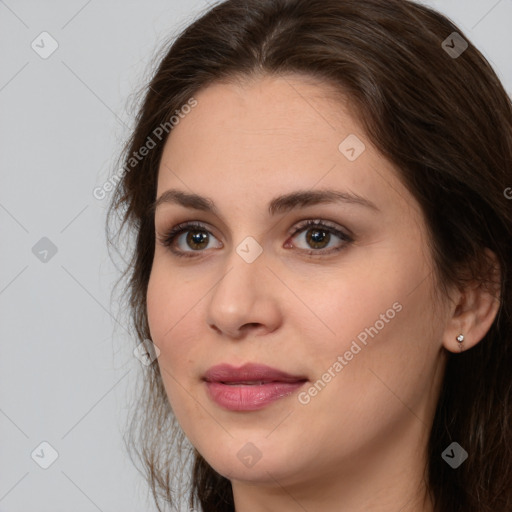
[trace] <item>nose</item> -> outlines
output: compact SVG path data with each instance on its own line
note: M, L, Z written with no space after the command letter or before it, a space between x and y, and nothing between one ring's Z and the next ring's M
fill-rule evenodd
M269 269L263 253L253 263L246 263L233 249L233 254L226 265L224 273L208 296L207 320L208 326L219 334L234 339L241 339L249 334L261 335L275 331L282 322L282 313L279 305L284 302L278 298L280 291L279 287L281 283Z

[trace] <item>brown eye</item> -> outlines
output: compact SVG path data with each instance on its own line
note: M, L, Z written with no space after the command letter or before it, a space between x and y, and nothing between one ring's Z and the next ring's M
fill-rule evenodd
M164 237L160 238L160 243L168 248L175 254L179 256L195 256L195 253L200 253L207 249L212 241L216 239L205 226L199 223L184 223L172 228ZM219 242L218 249L223 245Z
M322 229L315 228L311 228L306 231L306 240L308 244L312 247L316 249L321 249L325 248L328 244L330 240L331 236L330 232Z
M338 251L345 247L348 243L353 242L353 238L336 227L326 224L325 221L317 220L309 220L300 224L294 232L292 236L302 242L297 245L299 249L303 249L309 252L309 254L316 254L320 255ZM338 239L338 243L336 245L336 239Z
M199 250L203 249L208 245L209 237L208 233L203 231L187 231L186 242L187 246L194 250Z

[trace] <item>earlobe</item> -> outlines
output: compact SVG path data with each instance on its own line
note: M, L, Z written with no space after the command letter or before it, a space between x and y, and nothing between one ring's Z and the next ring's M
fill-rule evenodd
M500 302L500 286L499 288L500 270L499 263L494 253L486 248L486 254L493 263L490 277L492 286L474 282L470 283L464 290L460 290L456 301L452 306L452 314L447 323L443 337L443 345L448 351L456 353L467 350L478 344L485 336L491 327L499 310Z

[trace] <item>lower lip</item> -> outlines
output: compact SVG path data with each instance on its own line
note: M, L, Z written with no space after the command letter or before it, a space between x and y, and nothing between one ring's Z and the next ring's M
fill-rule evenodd
M229 385L218 382L206 382L208 393L211 399L223 408L234 411L249 411L261 409L275 401L290 395L304 385L305 381L300 381L296 382L273 382L257 385Z

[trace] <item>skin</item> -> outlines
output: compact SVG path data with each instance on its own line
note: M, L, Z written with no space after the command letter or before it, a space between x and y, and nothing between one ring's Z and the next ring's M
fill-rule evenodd
M464 332L464 350L479 342L490 326L499 305L482 290L450 288L450 297L438 298L425 221L416 201L401 183L396 169L371 145L350 106L325 85L299 75L276 77L263 76L244 82L214 84L194 95L199 104L173 129L164 149L159 172L157 198L171 188L212 198L219 213L205 212L170 203L160 203L155 212L156 237L161 241L172 227L186 221L201 221L209 235L209 243L199 250L181 234L172 247L194 256L181 258L158 240L147 294L148 319L153 342L161 350L158 362L169 401L186 436L215 470L232 481L236 512L283 511L432 511L423 480L427 444L448 351L459 352L456 336ZM364 329L374 325L396 302L402 306L349 362L306 404L299 401L297 392L254 412L227 411L209 399L202 377L211 366L225 362L237 366L253 361L309 378L305 391L327 372ZM379 211L356 204L340 203L310 205L270 217L267 204L274 197L299 190L346 190L372 201ZM318 247L307 241L315 227L308 227L292 237L291 230L305 219L320 220L354 236L353 242L345 242L334 235ZM367 147L355 161L348 160L337 147L349 134L355 134ZM254 262L248 264L235 250L250 235L264 250ZM251 468L244 465L236 454L250 441L262 456Z

